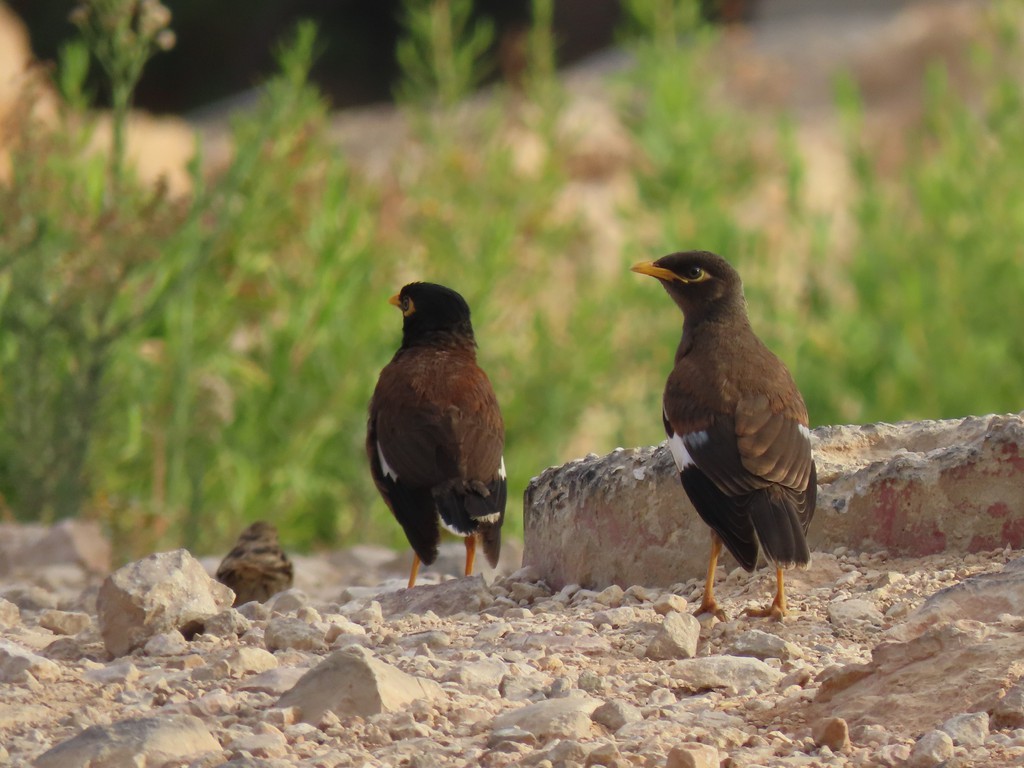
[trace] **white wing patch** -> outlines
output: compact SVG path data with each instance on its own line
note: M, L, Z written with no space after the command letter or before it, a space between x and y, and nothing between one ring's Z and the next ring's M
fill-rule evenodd
M800 433L806 440L811 441L811 433L808 427L803 425L804 424L799 424L798 427Z
M695 447L699 447L705 443L709 439L706 431L700 431L681 436L674 433L668 440L669 447L679 472L681 472L688 467L696 464L690 454L686 444L688 442Z
M506 479L506 471L505 464L503 456L502 456L499 470L498 474L501 479L504 480Z
M454 535L459 536L464 538L472 534L472 532L461 531L449 525L443 518L444 517L439 517L438 519L442 527L450 533Z
M398 480L398 475L390 466L386 460L380 446L379 441L377 443L377 452L383 474L387 477L389 477L396 481Z

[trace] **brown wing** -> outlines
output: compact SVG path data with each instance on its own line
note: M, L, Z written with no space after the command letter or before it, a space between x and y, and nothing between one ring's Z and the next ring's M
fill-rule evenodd
M431 488L455 479L488 483L497 476L501 463L504 438L504 429L499 407L489 380L472 359L451 350L411 350L383 370L373 402L376 439L385 462L403 483L419 488Z
M763 347L758 348L771 357L750 361L766 373L752 380L762 391L744 391L720 376L718 367L696 368L683 356L670 376L665 393L665 425L683 484L701 517L720 537L741 564L752 570L760 543L768 557L780 566L805 563L810 558L803 535L813 513L816 490L805 406L787 370Z

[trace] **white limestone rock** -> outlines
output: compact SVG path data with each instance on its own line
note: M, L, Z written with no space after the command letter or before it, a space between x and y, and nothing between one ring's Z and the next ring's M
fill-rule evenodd
M87 766L91 768L123 768L127 766L162 766L168 763L179 764L207 753L220 751L221 746L200 719L192 715L175 714L157 717L126 720L108 725L94 725L40 755L34 763L35 768L69 768L73 766Z
M211 578L200 563L186 550L180 550L154 554L120 568L104 580L97 597L98 623L107 651L114 656L121 656L145 644L149 637L175 629L189 635L201 629L203 620L232 605L233 595L230 589Z
M696 656L701 627L699 621L689 613L672 612L665 615L663 623L648 645L645 654L647 658L654 660L691 659Z
M924 734L916 743L912 749L908 763L909 768L935 768L952 757L954 753L954 746L951 737L942 730L933 730Z
M599 701L588 696L551 699L531 704L506 712L495 719L492 727L492 731L502 731L508 729L519 728L532 734L543 742L556 738L577 740L589 737L593 732L593 723L590 715L601 705Z
M761 692L773 689L783 677L782 673L760 660L747 657L723 656L718 655L684 660L676 662L669 671L670 676L687 688L694 691L709 690L723 690L732 694L742 691Z
M331 711L338 715L355 715L366 716L399 710L415 701L434 701L445 697L441 687L434 681L410 675L382 661L361 646L353 646L335 652L307 673L276 702L277 707L297 706L302 711L302 722L317 724L326 711Z
M50 682L57 680L61 677L61 670L60 665L33 652L11 641L0 639L0 682L17 683L27 682L29 674L35 681Z
M990 734L989 717L988 712L971 712L957 715L946 720L939 729L949 735L953 741L954 745L967 746L982 746Z
M763 660L770 659L788 660L802 657L803 653L798 646L776 635L756 629L752 629L742 633L733 639L729 646L729 654L737 656L747 656Z

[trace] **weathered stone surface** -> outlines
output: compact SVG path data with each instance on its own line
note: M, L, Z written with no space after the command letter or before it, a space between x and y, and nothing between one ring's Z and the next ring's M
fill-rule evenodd
M812 551L842 546L865 551L884 549L895 555L920 556L944 551L977 552L1004 546L1024 547L1024 418L1020 414L948 420L817 428L813 433L819 488L817 511L808 534ZM604 457L585 458L544 472L530 483L525 496L525 565L532 567L555 589L574 583L597 589L613 584L669 585L701 576L706 565L709 533L686 498L667 446L617 450ZM724 554L725 568L734 567L734 560Z
M495 657L453 666L451 670L444 676L445 681L457 682L467 691L478 694L483 694L497 689L504 677L509 674L510 668L508 664Z
M20 682L24 680L26 674L30 674L37 681L53 681L58 679L61 674L59 665L52 661L36 654L12 642L0 639L0 682Z
M913 748L908 762L909 768L935 768L953 756L954 752L954 746L952 740L948 734L940 730L933 730L924 734L916 743Z
M988 711L991 717L991 725L997 728L1015 729L1024 728L1024 683L1018 683L1001 695L997 694Z
M627 606L605 609L594 613L592 620L594 627L601 628L602 626L613 627L622 627L629 626L640 620L640 611L635 607Z
M667 613L661 626L647 647L645 654L648 658L656 660L681 659L689 659L696 656L700 630L700 623L695 617L688 613Z
M763 662L755 658L727 656L709 656L676 662L669 672L672 677L688 688L695 691L720 689L735 693L741 691L759 692L771 689L782 679L782 673Z
M118 684L124 686L129 686L140 678L139 669L133 664L125 660L121 660L108 665L89 669L85 673L85 678L102 685Z
M698 743L689 743L681 745L672 748L667 757L666 768L718 768L720 761L718 750L714 746Z
M74 766L88 766L92 768L122 768L126 766L161 766L167 763L191 759L208 752L219 751L221 746L212 736L199 718L189 715L176 714L154 718L127 720L107 726L95 725L56 746L38 757L34 765L38 768L70 768Z
M42 612L39 618L39 625L51 631L55 634L66 635L74 635L89 627L93 621L88 614L80 612L70 612L51 609Z
M753 629L742 633L733 639L729 647L731 655L740 656L747 656L763 660L773 658L784 660L802 657L802 650L798 646L775 635L757 629Z
M173 656L187 653L189 648L188 642L179 630L166 631L154 635L147 640L143 647L144 653L149 656Z
M505 713L494 720L493 731L517 728L527 731L543 741L555 738L572 739L580 739L591 735L593 727L591 715L601 703L594 698L581 696L552 699L524 706Z
M981 708L983 702L994 699L1001 692L1005 680L1024 653L1024 634L970 621L941 624L908 642L883 642L874 648L871 662L846 666L824 679L811 709L814 718L841 716L853 727L871 724L884 726L894 733L913 734L937 727L953 715Z
M983 744L989 735L989 715L985 712L971 712L954 716L941 725L941 730L950 736L955 745L968 746L979 746Z
M242 635L251 628L251 622L240 612L234 608L228 608L204 620L203 625L203 632L221 638L229 638Z
M584 764L585 768L591 768L591 766L604 766L607 768L626 768L631 764L624 759L618 749L617 745L613 742L603 742L592 748L587 753Z
M812 736L816 745L820 746L826 746L834 752L839 752L849 750L851 746L848 723L840 717L833 717L816 722L812 730Z
M295 686L278 700L276 707L298 706L301 711L303 722L317 724L326 711L331 711L338 715L358 715L365 716L399 710L414 701L432 701L443 697L443 690L433 681L411 675L375 658L372 653L358 646L353 646L333 653L302 677Z
M226 661L228 665L229 673L232 677L240 677L255 673L260 673L277 668L278 662L274 655L262 649L242 646L232 650L227 656Z
M266 604L271 613L286 613L305 606L309 603L309 597L303 590L293 587L276 593L267 600Z
M58 604L58 598L53 592L37 586L24 584L3 589L2 598L12 603L22 611L40 611L50 609L56 609Z
M154 635L173 630L196 631L202 627L203 620L230 606L233 599L231 590L212 579L199 562L184 549L155 554L124 566L104 580L97 598L99 628L107 649L113 656L120 656L142 645Z
M1006 564L1001 571L968 578L932 595L900 625L886 633L894 639L910 639L919 635L930 627L940 623L962 619L990 622L1002 614L1024 617L1024 558L1018 558Z
M630 723L641 721L644 717L638 708L625 702L613 699L602 704L592 712L591 717L594 721L614 732Z
M395 616L409 613L420 614L430 611L439 616L448 616L460 613L481 611L492 603L494 599L482 575L478 574L474 576L450 580L434 585L426 584L379 595L380 606L384 615Z
M20 623L20 609L16 604L4 598L0 598L0 626L9 627L13 627Z
M109 572L111 567L111 548L97 522L68 519L53 526L0 524L0 575L15 571L35 571L54 565L62 566L75 565L87 572L101 575Z
M828 616L831 623L839 627L852 628L868 626L879 627L883 624L884 620L883 616L873 602L863 599L853 598L836 600L828 605Z
M279 697L296 686L299 681L310 670L300 667L279 667L245 678L239 685L239 690L260 692Z
M658 597L653 606L657 614L665 615L673 611L683 613L688 611L688 603L686 599L679 595L670 593L666 593Z
M290 648L301 650L322 650L326 648L325 632L321 629L297 618L281 617L270 620L267 625L265 633L265 642L268 649L272 651Z

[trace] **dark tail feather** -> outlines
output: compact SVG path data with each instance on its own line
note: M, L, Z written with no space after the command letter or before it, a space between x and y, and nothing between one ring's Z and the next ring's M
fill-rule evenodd
M507 481L503 478L498 478L489 486L492 512L497 509L499 516L496 522L486 523L481 523L480 528L481 539L486 557L492 568L497 566L500 554L501 544L501 530L503 522L507 498Z
M381 484L386 499L395 517L401 525L412 548L423 564L430 565L436 560L440 539L440 532L436 515L434 511L434 500L429 491L409 488L389 477L384 477Z
M695 467L688 467L680 475L683 487L695 509L707 525L716 533L739 564L748 572L753 571L756 564L758 553L758 543L754 528L742 502L725 494L702 472Z
M479 528L479 533L484 553L488 562L492 568L497 566L500 554L501 546L501 523L496 524L482 524Z
M485 554L492 567L496 565L500 552L501 529L507 498L507 482L499 477L489 485L478 483L451 485L434 490L434 498L441 518L449 528L463 535L471 535L479 533Z
M495 524L500 525L504 515L507 492L505 479L497 479L489 485L478 482L455 482L434 488L433 495L438 511L445 524L462 535L468 535L476 531L479 525Z
M769 562L780 568L809 565L810 553L804 533L804 525L800 515L804 505L803 494L787 489L774 487L752 494L748 504L748 510L764 555Z

